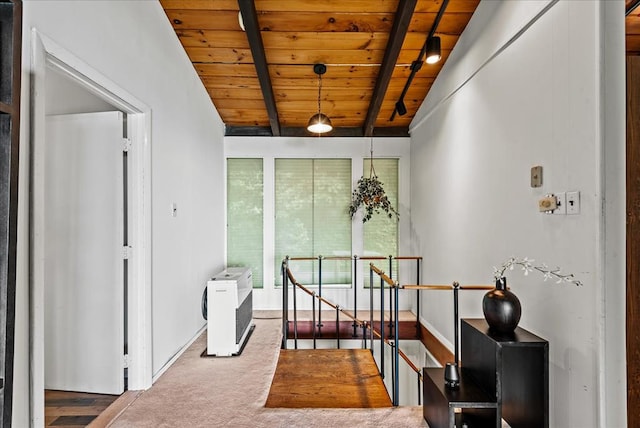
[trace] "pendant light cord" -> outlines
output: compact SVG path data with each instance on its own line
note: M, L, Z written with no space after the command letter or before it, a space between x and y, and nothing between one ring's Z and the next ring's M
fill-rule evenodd
M318 74L319 78L318 95L318 114L322 113L321 112L321 97L322 79L322 74Z
M373 137L371 137L370 144L370 174L369 178L376 177L377 177L376 173L375 172L373 161Z
M322 78L322 74L318 73L319 82L318 89L318 116L321 112L321 96ZM321 133L317 133L318 140L320 138L322 134Z

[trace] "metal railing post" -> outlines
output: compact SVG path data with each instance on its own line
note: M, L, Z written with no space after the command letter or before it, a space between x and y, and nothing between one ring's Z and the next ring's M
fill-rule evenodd
M394 327L393 319L394 319L392 311L393 305L393 291L391 287L389 289L389 306L390 310L389 331L389 338L392 338L394 333ZM388 258L389 262L389 278L393 280L393 256L389 254Z
M317 327L318 327L319 336L322 336L322 330L321 332L322 324L322 317L321 312L322 302L321 297L322 299L322 255L318 255L318 286L319 290L318 294L320 298L318 305L318 323Z
M340 349L340 331L339 316L340 310L339 312L339 307L340 306L336 305L336 335L337 345L337 349Z
M373 355L373 345L374 341L373 332L374 325L373 318L373 270L371 267L371 262L370 264L370 280L369 285L370 293L370 304L369 302L370 310L370 317L369 330L370 340L371 352Z
M395 402L396 392L397 394L396 387L396 380L395 382L396 377L395 354L396 353L395 346L395 341L391 341L393 342L389 342L390 350L391 372L391 397L392 405L396 406Z
M367 349L367 342L366 327L366 322L363 322L361 326L362 330L363 345L363 349Z
M420 338L422 333L420 327L420 304L421 290L417 289L416 292L417 296L416 300L417 304L416 309L416 338ZM420 258L416 258L416 284L420 284Z
M281 349L287 349L288 329L288 277L287 273L288 265L288 256L286 256L282 263L281 272L282 270L282 277L283 299L282 307L283 313L282 320L283 318L282 331L283 335Z
M459 364L459 302L458 297L460 286L458 282L454 282L453 285L454 307L454 356L455 360L454 361L457 367Z
M380 291L381 289L380 298L381 298L380 305L381 318L380 323L380 349L381 369L381 373L383 380L385 376L384 373L384 323L385 325L384 317L384 282L381 276L380 279Z
M399 406L399 337L398 330L399 324L397 315L399 308L398 300L399 294L399 289L397 281L394 287L394 293L395 299L394 312L396 313L395 322L395 333L396 331L394 342L395 377L394 378L394 406Z
M313 349L316 349L316 330L315 326L316 322L316 311L315 307L316 299L316 293L312 291L312 331L313 345Z
M354 254L353 259L353 277L352 282L354 293L354 318L357 318L357 265L358 256ZM355 321L353 323L353 333L352 337L357 337L357 325Z
M294 349L298 349L298 331L297 310L297 287L295 283L293 285L293 308L294 314L293 312L294 324Z

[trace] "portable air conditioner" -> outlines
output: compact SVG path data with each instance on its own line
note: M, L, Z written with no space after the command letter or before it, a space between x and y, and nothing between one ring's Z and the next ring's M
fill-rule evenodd
M207 355L218 356L234 356L240 353L249 337L249 333L253 329L252 320L252 274L250 268L234 268L230 267L211 278L207 283Z

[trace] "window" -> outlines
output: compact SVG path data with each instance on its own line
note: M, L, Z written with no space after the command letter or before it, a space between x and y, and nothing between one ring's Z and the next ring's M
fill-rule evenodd
M389 274L389 268L388 255L398 256L398 222L395 216L391 218L384 215L374 215L371 219L364 223L363 247L365 256L377 256L386 257L387 260L372 261L375 265ZM373 160L376 173L384 188L386 194L394 208L398 211L398 159L377 158ZM363 264L365 284L368 288L370 278L369 271L369 261L364 261ZM363 170L364 174L368 176L371 165L371 159L364 159ZM394 260L392 264L393 270L393 278L396 279L398 275L398 262ZM373 285L379 287L379 281L375 281Z
M322 262L322 284L351 284L351 278L351 221L348 213L351 191L351 159L275 159L275 262L276 284L281 285L282 281L280 273L281 262L285 256L296 257L316 257L320 255L328 259ZM295 277L303 285L318 284L318 260L312 261L293 261L290 266ZM330 257L345 257L345 260L331 260Z
M263 159L243 159L228 158L227 163L227 266L249 266L252 270L253 284L254 288L263 288L263 282Z

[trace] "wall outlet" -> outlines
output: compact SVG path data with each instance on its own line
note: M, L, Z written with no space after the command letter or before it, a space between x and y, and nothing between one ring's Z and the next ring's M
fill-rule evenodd
M580 214L580 191L573 191L571 192L567 192L566 195L567 203L566 207L566 211L568 215L575 215Z

